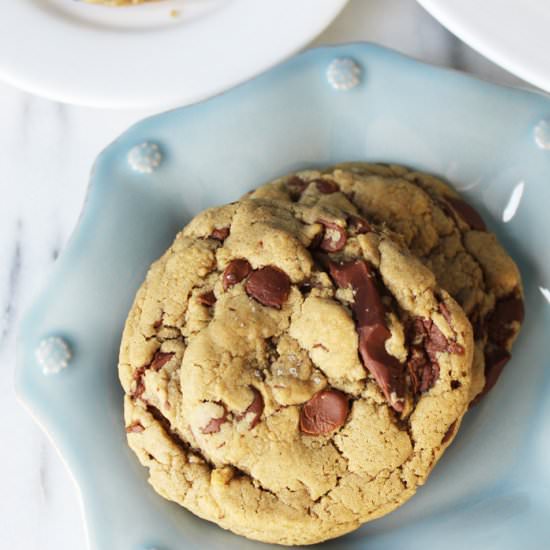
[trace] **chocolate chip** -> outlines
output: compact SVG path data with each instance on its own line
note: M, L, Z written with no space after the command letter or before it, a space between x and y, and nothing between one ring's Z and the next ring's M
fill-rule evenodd
M325 435L341 427L345 422L349 413L349 401L347 396L343 392L332 389L319 391L307 402L302 407L300 414L300 430L304 433L312 435Z
M444 302L440 302L442 303L439 303L439 309L441 313L451 328L452 328L452 317L450 312L447 306Z
M133 398L140 398L145 390L145 385L143 380L143 376L147 367L143 366L135 370L133 374L133 379L136 383L136 385L132 395Z
M155 354L151 362L148 367L155 371L159 371L175 354L171 352L172 353L166 353L159 350Z
M433 321L424 318L422 321L426 330L427 338L425 342L425 348L432 361L436 361L436 352L445 352L453 354L464 355L464 348L454 340L449 340L441 331Z
M474 311L469 317L471 324L472 324L474 340L484 340L486 336L487 332L487 325L486 320L482 319L478 311Z
M437 359L436 352L442 352L449 351L448 349L449 343L447 339L441 331L433 321L426 319L421 320L425 328L427 338L424 342L425 349L428 355L434 363Z
M429 390L439 378L439 366L437 360L437 353L442 352L464 354L464 348L455 341L447 339L434 322L429 319L417 317L408 327L408 338L412 346L407 363L413 394L418 395Z
M433 386L439 377L439 366L437 362L432 362L425 351L419 348L412 348L411 355L407 363L407 367L409 372L411 383L412 391L414 395L418 395L427 391Z
M351 287L355 295L355 301L352 308L356 316L357 323L359 327L385 324L385 310L378 291L374 277L365 261L359 260L354 261L337 263L333 261L329 261L329 274L339 287L344 288Z
M470 407L475 405L494 387L504 368L504 367L511 358L510 354L506 349L496 347L485 353L485 383L483 389L475 398L470 405Z
M144 428L139 421L136 421L126 427L126 433L139 433L144 431Z
M213 306L216 302L216 297L213 291L212 290L207 292L206 292L198 296L198 299L199 303L207 307L209 307Z
M337 183L331 180L325 179L317 179L312 181L314 181L318 191L323 194L331 194L339 191L339 187Z
M224 227L222 228L215 228L210 235L210 238L212 238L221 242L222 242L228 237L230 232L230 228L228 227Z
M384 325L376 325L371 327L362 327L358 329L359 339L359 352L365 366L374 377L385 396L387 400L395 411L400 412L404 411L405 381L404 368L396 358L388 354L385 348L385 343L391 336L390 332Z
M287 180L286 184L292 194L298 198L306 189L309 185L310 182L308 182L297 176L293 176Z
M327 252L336 252L343 249L347 241L346 229L340 226L335 223L322 220L317 221L324 226L324 231L318 245L319 248Z
M509 340L514 336L514 331L511 325L514 323L522 323L524 319L524 307L522 299L515 296L509 296L498 301L488 321L488 330L489 340L502 347L506 347Z
M278 268L271 266L265 266L253 272L249 277L246 283L245 288L247 294L255 299L263 305L273 307L279 309L288 298L291 284L288 275Z
M252 269L248 261L243 259L236 259L231 261L225 269L223 275L223 287L225 291L232 286L240 282L248 276Z
M407 335L412 348L407 364L411 382L412 390L415 395L428 391L439 378L439 366L437 360L437 353L442 352L460 355L464 354L464 348L454 340L449 340L431 319L416 317L408 327Z
M450 340L446 337L432 320L423 318L416 317L413 324L415 336L414 337L415 342L422 342L425 349L432 362L437 360L436 352L444 352L461 355L464 353L464 348L454 340Z
M404 408L404 398L406 389L404 368L397 359L389 354L385 348L385 343L392 335L386 325L385 316L385 310L374 277L365 261L359 260L345 263L329 262L329 274L340 288L352 287L355 299L351 307L356 321L356 328L359 338L359 352L364 365L375 379L390 404L396 411L401 412Z
M264 409L264 401L261 393L254 387L250 385L249 389L253 392L253 399L251 403L242 415L237 416L237 420L241 420L245 418L249 413L255 414L250 423L249 429L253 429L259 422Z
M150 363L139 368L133 373L133 378L136 382L136 386L134 390L131 394L133 398L140 398L145 390L145 384L143 379L145 372L149 369L156 371L160 370L175 354L171 352L169 353L165 353L158 350L156 351Z
M449 326L455 335L457 334L453 326L451 313L445 303L441 302L439 305L439 310L447 322ZM447 340L447 350L449 353L453 353L461 355L465 352L464 348L454 340Z
M220 431L222 424L227 421L227 412L225 406L221 405L223 408L223 415L218 418L212 418L201 430L202 434L207 434L216 433Z
M369 223L363 218L355 216L349 216L348 221L348 229L350 233L355 235L367 233L371 231L371 227Z
M457 421L455 420L448 428L441 441L442 445L447 443L455 433Z
M447 197L444 199L451 205L454 210L472 229L480 231L486 231L486 224L480 215L471 205L460 199L453 197Z

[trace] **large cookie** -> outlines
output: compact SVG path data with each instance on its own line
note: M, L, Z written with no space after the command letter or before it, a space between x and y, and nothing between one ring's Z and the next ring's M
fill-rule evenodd
M398 507L415 493L455 435L469 400L473 346L471 326L458 304L437 286L433 273L383 232L374 231L365 219L344 214L332 205L309 207L288 202L248 200L201 213L177 237L170 249L152 266L129 314L122 341L119 372L125 392L125 415L129 444L149 471L151 484L160 494L200 516L250 538L281 544L308 544L341 535Z
M475 346L472 391L472 400L477 401L493 387L511 356L512 345L520 329L524 314L522 286L519 269L492 233L488 232L482 217L450 187L433 176L409 170L401 166L360 163L347 163L321 171L306 171L285 177L264 186L253 193L252 197L294 201L306 205L332 203L349 212L359 211L373 221L384 224L402 236L406 244L434 273L440 286L448 291L463 308L474 327Z

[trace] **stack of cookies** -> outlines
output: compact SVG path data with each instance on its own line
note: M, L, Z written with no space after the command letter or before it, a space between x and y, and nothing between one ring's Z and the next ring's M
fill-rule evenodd
M519 269L487 229L480 215L441 180L397 166L352 163L325 170L299 172L270 183L232 204L200 213L176 238L169 250L152 266L130 312L122 339L119 373L125 392L125 418L129 445L149 470L150 482L157 492L201 517L255 540L288 545L311 544L342 535L397 508L415 493L454 438L466 411L493 387L507 361L524 316Z

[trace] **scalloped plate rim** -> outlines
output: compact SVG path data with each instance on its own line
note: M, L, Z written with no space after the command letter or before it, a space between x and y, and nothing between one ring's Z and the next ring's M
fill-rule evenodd
M157 122L159 126L174 113L179 113L186 110L194 110L213 101L220 101L221 96L194 105L166 112L145 119L133 125L104 149L95 162L81 215L65 248L52 270L37 298L25 314L19 330L16 375L16 390L18 397L50 439L63 458L62 448L69 446L68 442L57 443L52 432L56 430L41 418L47 404L37 402L32 395L32 389L25 380L33 366L24 363L22 347L26 344L25 334L28 326L32 327L35 313L46 298L49 290L54 286L54 282L66 266L84 238L85 225L94 219L91 203L96 201L108 191L102 188L107 185L98 174L110 161L111 154L115 154L117 147L134 134L139 134L143 127ZM430 66L378 46L362 43L349 44L316 48L303 53L271 71L267 74L283 70L287 67L309 56L310 61L326 52L345 52L356 50L377 56L389 56L390 62L399 61L411 68L421 69L432 75L454 75L460 81L476 88L480 87L496 93L508 90L511 94L526 98L538 98L547 101L550 114L550 104L544 96L521 90L504 87L481 81L473 77L454 71ZM81 504L85 500L81 493L79 482L68 463L63 459L69 471L78 488ZM225 94L232 94L247 87L252 83L248 82L238 86ZM255 78L252 82L271 77L263 75Z

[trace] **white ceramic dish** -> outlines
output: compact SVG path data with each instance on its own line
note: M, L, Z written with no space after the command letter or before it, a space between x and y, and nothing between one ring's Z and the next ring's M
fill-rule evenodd
M0 78L27 91L60 101L98 107L131 108L166 107L191 103L219 93L264 71L303 47L326 27L340 12L348 0L172 0L130 7L113 8L68 0L1 0L0 5Z
M519 77L545 90L550 91L550 14L550 2L546 0L470 0L418 0L418 2L452 32L472 47L491 60Z

